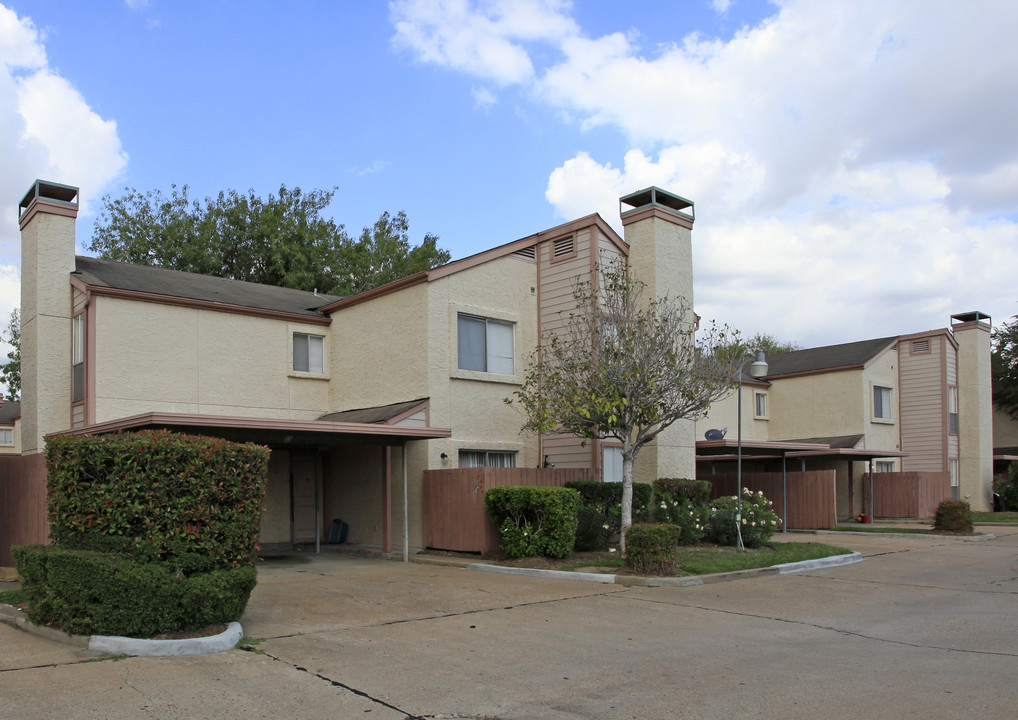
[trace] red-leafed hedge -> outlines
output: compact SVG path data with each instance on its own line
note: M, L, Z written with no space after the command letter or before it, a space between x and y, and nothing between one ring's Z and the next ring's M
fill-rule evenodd
M236 567L254 560L266 486L269 450L260 446L161 431L144 431L136 433L88 436L59 436L47 438L46 445L51 539L57 544L81 535L118 536L156 547L163 554L195 553L210 558L216 567Z

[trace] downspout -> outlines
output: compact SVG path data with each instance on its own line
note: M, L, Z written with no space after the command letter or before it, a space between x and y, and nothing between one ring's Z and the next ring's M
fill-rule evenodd
M315 553L320 554L320 541L323 522L321 502L322 488L322 457L320 452L316 454L315 471L315 515L316 519L315 540Z
M408 536L408 481L407 442L404 440L401 446L403 492L403 562L408 562Z
M870 486L869 499L869 517L871 524L873 521L873 513L874 505L873 492L874 488L873 465L873 459L869 458L869 481Z

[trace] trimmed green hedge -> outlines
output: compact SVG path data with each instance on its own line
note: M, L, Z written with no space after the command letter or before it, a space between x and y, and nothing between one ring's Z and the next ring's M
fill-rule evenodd
M678 556L679 529L673 525L665 523L642 523L631 526L626 535L626 553L625 562L628 567L639 573L647 575L662 575L674 573Z
M710 497L712 490L712 485L710 481L685 478L660 478L654 481L653 486L655 493L660 494L667 493L675 501L681 504L706 505L710 502Z
M240 619L256 581L256 571L253 565L188 574L177 564L144 558L140 554L124 554L48 546L20 546L12 549L29 605L29 615L36 623L56 625L71 633L147 637L169 631L197 629Z
M974 530L972 511L968 502L959 500L945 500L940 503L935 513L933 529L938 532L965 534L972 534Z
M541 555L556 558L567 557L573 550L577 527L577 513L580 502L580 494L572 489L556 487L507 486L488 489L485 494L485 505L500 534L502 551L509 557L520 557Z
M618 535L621 529L621 510L622 484L613 482L609 483L594 481L570 481L564 486L578 491L581 496L576 544L576 549L581 551L606 549L611 538ZM648 518L648 509L652 494L652 486L642 483L633 483L633 522L645 522Z
M55 436L46 440L51 539L60 544L80 534L130 538L130 544L148 542L165 554L175 547L178 555L185 551L211 557L217 567L235 567L254 560L265 494L269 449L251 444L238 444L215 438L197 437L162 431L145 431L137 433L94 436Z

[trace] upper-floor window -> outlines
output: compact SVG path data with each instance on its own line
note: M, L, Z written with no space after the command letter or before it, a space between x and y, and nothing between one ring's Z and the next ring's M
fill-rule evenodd
M84 344L84 314L77 314L72 319L72 402L82 401L84 397L84 359L85 355Z
M0 446L13 446L13 428L8 427L6 428L0 428Z
M767 393L757 392L754 395L754 417L764 419L768 417L767 398Z
M324 337L300 333L293 333L293 371L324 374Z
M458 343L458 369L510 375L514 375L514 327L511 323L465 314L459 314L457 331Z
M489 451L465 450L459 452L459 467L463 468L480 467L489 467L512 468L516 468L516 453L508 451Z
M949 434L959 434L958 400L958 388L955 386L948 386L948 408L949 430Z
M892 419L891 394L891 388L873 385L873 417L879 419Z

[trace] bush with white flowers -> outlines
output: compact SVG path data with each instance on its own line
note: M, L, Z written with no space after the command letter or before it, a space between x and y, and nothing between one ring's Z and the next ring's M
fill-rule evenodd
M741 523L741 531L744 546L748 548L760 547L779 529L780 519L773 510L773 503L763 495L762 491L755 492L748 488L743 488ZM707 538L716 544L735 546L737 542L736 517L738 510L737 496L726 496L714 500L710 505L709 530Z
M680 545L691 545L700 542L708 532L709 526L709 506L705 504L699 504L675 498L671 493L656 491L654 501L656 503L654 509L656 522L670 524L676 527L679 532L678 541Z

